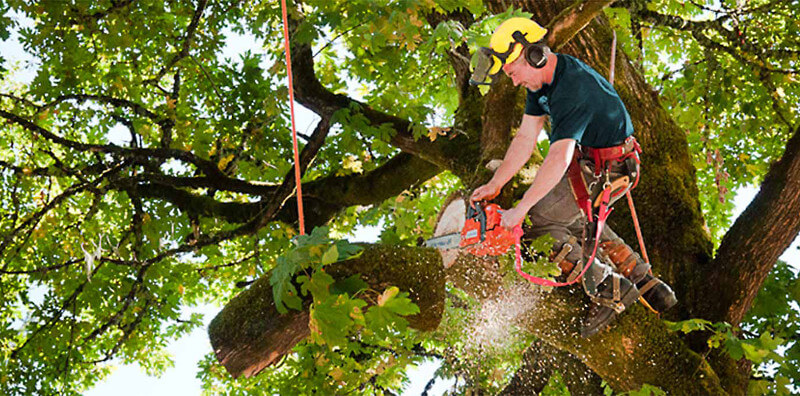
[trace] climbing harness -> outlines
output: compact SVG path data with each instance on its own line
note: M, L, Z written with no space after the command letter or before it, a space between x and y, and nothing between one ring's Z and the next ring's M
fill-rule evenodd
M639 176L639 154L641 149L633 137L628 137L623 144L608 148L593 149L584 147L575 151L575 155L567 171L568 179L574 193L577 204L587 218L583 247L585 252L587 246L591 246L591 254L585 254L581 271L576 273L578 265L573 268L566 282L556 282L525 273L521 268L521 256L520 241L523 233L521 227L517 226L513 231L516 242L516 271L525 279L539 285L559 287L573 284L585 276L598 251L600 237L608 217L613 210L609 205L614 199L631 190L638 184ZM583 158L590 158L594 161L593 179L588 188L579 164ZM614 161L625 164L630 173L611 181L609 167ZM602 189L593 202L590 191L602 180ZM588 284L587 288L590 295L597 294L593 284ZM560 262L559 257L565 257L568 252L563 249L556 257L556 263ZM570 250L573 244L567 244Z

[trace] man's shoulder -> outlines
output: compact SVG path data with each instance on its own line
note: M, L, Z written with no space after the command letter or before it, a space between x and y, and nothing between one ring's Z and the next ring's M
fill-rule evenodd
M592 67L586 64L586 63L575 57L567 54L558 53L557 55L559 63L563 65L562 72L562 76L568 79L595 78L599 75Z

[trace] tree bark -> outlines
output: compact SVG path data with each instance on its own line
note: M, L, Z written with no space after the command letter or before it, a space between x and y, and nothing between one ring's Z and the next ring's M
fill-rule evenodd
M601 384L601 378L576 357L569 353L553 347L539 340L533 343L525 352L523 356L523 364L500 395L515 396L538 396L547 384L554 373L558 370L564 383L569 390L571 394L582 395L600 395L604 393Z

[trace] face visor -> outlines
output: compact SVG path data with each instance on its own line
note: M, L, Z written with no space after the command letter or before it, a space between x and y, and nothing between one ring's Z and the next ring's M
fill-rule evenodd
M531 45L526 39L524 34L519 31L515 31L512 35L514 41L510 43L507 50L502 53L498 52L486 47L479 47L477 55L477 62L469 81L470 85L491 85L503 66L516 60L523 51L525 47ZM516 48L519 44L523 48Z

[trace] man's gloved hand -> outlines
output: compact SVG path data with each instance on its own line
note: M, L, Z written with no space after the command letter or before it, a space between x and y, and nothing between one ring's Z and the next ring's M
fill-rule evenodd
M482 200L490 200L494 198L499 194L502 187L490 182L481 186L474 190L470 197L470 201L474 202Z

